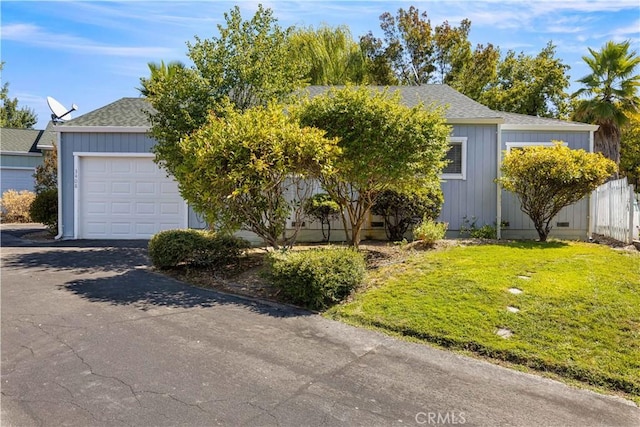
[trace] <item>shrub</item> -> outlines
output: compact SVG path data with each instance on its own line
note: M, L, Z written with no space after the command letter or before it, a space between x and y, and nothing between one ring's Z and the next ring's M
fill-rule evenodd
M384 191L378 195L372 209L372 213L383 216L387 238L392 241L401 241L409 227L418 223L425 217L432 219L437 218L440 213L441 208L444 201L442 192L440 186L434 186L422 189L418 192L414 192L405 194L390 190Z
M31 219L29 210L35 198L35 194L31 191L25 190L19 192L14 190L8 190L2 194L0 201L0 208L2 211L2 217L4 222L18 222L22 223L31 222Z
M238 259L249 245L246 240L227 235L220 235L207 231L188 229L168 230L160 232L154 235L149 242L148 252L154 266L161 269L174 268L181 265L199 268L211 268L222 267L238 261Z
M422 241L426 246L433 246L437 240L443 239L447 230L448 224L446 223L436 223L433 219L425 218L419 225L414 228L414 235L417 239Z
M280 290L282 296L293 303L305 306L312 309L323 309L341 301L355 288L363 282L365 271L365 262L362 254L352 249L343 249L334 248L303 251L273 252L267 258L267 271L266 276L273 285Z
M465 215L463 218L463 223L460 229L460 235L465 236L467 235L472 238L497 239L497 227L493 225L486 224L478 228L476 224L478 219L473 215L470 221Z
M338 215L341 210L339 205L326 193L319 193L305 200L303 207L305 214L315 220L319 220L321 223L321 228L324 241L330 241L331 225L331 221L338 218ZM325 225L327 225L327 230L325 233Z
M35 198L30 208L30 215L33 221L42 223L47 226L50 232L54 233L57 229L58 221L58 194L57 189L53 188L44 189L35 195Z

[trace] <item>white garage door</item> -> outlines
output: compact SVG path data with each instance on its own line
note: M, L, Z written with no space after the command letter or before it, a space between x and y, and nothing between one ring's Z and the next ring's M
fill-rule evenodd
M1 194L10 189L18 191L26 190L33 191L35 182L33 176L35 169L31 168L22 168L18 169L2 168L0 171Z
M77 201L76 238L122 239L145 239L162 230L187 227L187 205L180 196L176 182L155 164L152 157L99 157L83 156L78 158L78 187L76 191Z

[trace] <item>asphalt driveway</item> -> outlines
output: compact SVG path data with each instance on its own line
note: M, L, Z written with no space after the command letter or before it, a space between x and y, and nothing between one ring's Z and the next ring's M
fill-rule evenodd
M628 401L573 388L548 380L417 344L404 342L370 331L353 328L304 311L193 288L149 270L145 242L99 242L95 241L42 243L27 242L20 237L25 231L2 226L1 329L2 426L77 425L81 426L222 425L404 425L466 424L470 425L639 426L640 410Z

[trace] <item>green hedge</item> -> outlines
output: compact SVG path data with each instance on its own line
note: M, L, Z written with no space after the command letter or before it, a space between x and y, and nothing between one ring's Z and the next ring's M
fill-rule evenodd
M168 269L183 265L188 267L209 268L222 267L237 262L239 258L250 245L246 240L232 236L224 235L218 235L213 232L189 229L182 229L178 230L168 230L157 233L151 239L148 246L149 255L154 266L161 269Z
M267 257L267 269L266 276L273 285L280 290L281 294L287 301L314 309L323 309L341 301L355 288L362 283L365 273L365 261L363 255L352 249L331 248L302 251L274 252Z
M42 223L47 226L52 233L57 232L58 224L58 191L54 188L50 188L37 193L33 202L30 207L30 216L33 221Z

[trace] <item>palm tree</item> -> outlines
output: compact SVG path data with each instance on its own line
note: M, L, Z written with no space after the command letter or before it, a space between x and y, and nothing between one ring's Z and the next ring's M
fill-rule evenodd
M590 56L583 56L583 59L591 69L591 73L578 80L585 86L574 93L572 97L587 96L579 101L574 112L574 119L595 124L600 126L599 130L594 133L594 149L615 162L618 166L620 162L620 146L621 128L628 120L628 115L639 111L640 105L637 89L640 84L640 75L634 73L636 66L640 64L640 60L635 51L630 51L630 42L626 41L619 43L609 41L598 51L589 48Z
M147 78L140 78L141 87L137 88L141 94L141 95L146 97L151 94L153 84L168 77L174 77L177 72L185 68L185 65L179 61L172 61L167 64L163 60L159 63L151 62L147 64L151 75Z

